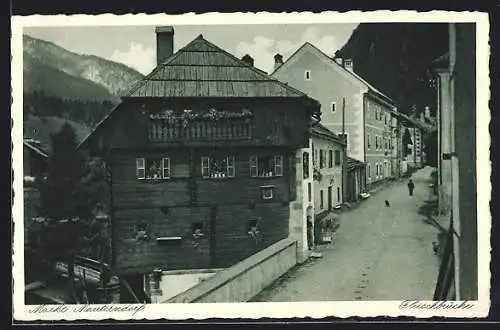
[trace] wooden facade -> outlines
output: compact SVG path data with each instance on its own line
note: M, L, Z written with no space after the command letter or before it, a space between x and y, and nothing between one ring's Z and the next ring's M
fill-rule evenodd
M319 104L302 93L279 82L215 46L200 36L168 59L136 86L84 142L81 147L101 156L106 160L110 175L111 189L113 270L119 274L137 274L150 272L157 268L165 270L228 267L289 235L290 202L296 199L295 151L309 144L309 125L311 117L319 113Z

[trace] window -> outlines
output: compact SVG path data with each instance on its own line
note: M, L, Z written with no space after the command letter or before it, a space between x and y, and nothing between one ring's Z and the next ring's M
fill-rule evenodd
M340 202L340 187L337 187L337 202Z
M331 102L331 112L334 113L335 113L336 109L336 102Z
M204 232L203 223L201 222L197 222L192 224L192 233L194 238L199 238L204 236Z
M331 211L333 206L333 193L332 191L333 187L331 186L328 187L327 202L328 206L328 210Z
M384 113L384 123L387 124L387 114Z
M259 223L259 219L249 219L247 225L247 230L248 234L255 234L259 232L258 227Z
M325 166L326 168L325 150L324 149L320 149L320 169L324 168Z
M157 271L159 272L154 272L152 275L151 273L149 278L152 280L152 285L151 289L157 291L155 292L159 293L161 292L160 287L161 279L162 275L161 271Z
M164 158L159 157L155 158L136 158L136 175L137 179L166 179L170 178L170 158Z
M311 183L308 183L308 201L311 202L312 198L312 187Z
M309 158L309 154L308 152L304 152L303 155L303 177L304 179L308 179L309 177L309 165L310 161Z
M314 149L314 144L312 144L313 161L313 167L317 162L317 158L316 160L317 154L315 147Z
M309 70L305 70L305 80L310 80L311 78L311 71Z
M375 145L376 149L377 151L379 149L379 145L378 136L375 136L375 140L376 144L375 142L376 146Z
M329 168L332 168L333 166L334 158L333 160L334 156L333 150L329 150Z
M225 157L218 158L212 157L202 157L201 160L202 165L201 167L202 177L206 179L225 178L231 178L235 176L235 165L234 156L229 156Z
M280 154L275 156L251 156L249 161L250 169L250 177L266 177L283 176L283 158Z
M320 190L320 209L323 209L324 207L324 201L323 190Z
M368 178L371 178L371 165L369 164L367 164L367 172Z
M335 150L335 165L338 166L342 165L341 152L340 150Z
M370 149L371 147L371 137L368 133L367 135L367 148Z
M264 200L268 200L273 199L274 196L273 195L274 186L270 185L271 186L261 186L261 198Z
M134 226L134 231L135 239L139 241L140 240L146 240L148 237L148 227L147 223L143 222L140 222Z

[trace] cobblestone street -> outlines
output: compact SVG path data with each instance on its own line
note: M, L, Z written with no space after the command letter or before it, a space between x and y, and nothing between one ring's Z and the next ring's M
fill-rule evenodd
M419 208L430 196L430 174L433 168L424 168L413 174L415 189L413 196L409 196L405 180L393 184L375 193L358 207L341 215L341 224L332 245L318 247L323 254L323 258L310 261L292 271L272 287L261 293L254 301L309 301L400 300L409 299L432 300L440 259L433 253L432 242L436 240L437 229L424 221L425 217L418 213ZM385 207L384 200L390 201L390 207Z

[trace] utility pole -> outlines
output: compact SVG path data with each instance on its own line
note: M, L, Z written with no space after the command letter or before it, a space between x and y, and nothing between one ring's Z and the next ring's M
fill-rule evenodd
M347 139L345 133L345 97L343 97L342 102L342 137L346 143L344 149L343 147L342 168L342 197L343 203L346 202L346 198L345 198L347 190L347 176L346 169L347 169L346 165L347 155L346 157L347 151Z

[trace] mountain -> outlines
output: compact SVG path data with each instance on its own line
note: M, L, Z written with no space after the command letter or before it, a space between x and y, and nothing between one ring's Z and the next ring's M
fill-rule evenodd
M444 23L361 23L353 32L346 44L335 55L352 58L355 72L396 101L400 112L409 114L413 106L417 108L416 112L422 111L427 104L431 107L431 114L435 114L437 93L435 87L435 83L430 72L431 62L447 51L448 43L448 25Z
M119 96L128 90L138 81L143 78L142 74L122 64L91 55L82 55L71 52L53 43L34 38L28 35L23 35L23 90L24 137L40 140L44 148L50 153L51 147L51 141L50 136L58 132L64 123L69 122L74 129L79 140L83 139L90 131L93 126L108 113L119 100Z
M23 54L23 86L24 94L31 94L41 92L49 96L56 96L64 99L79 100L117 101L117 97L109 92L105 87L89 80L73 76L41 62L36 58L27 53Z
M26 93L35 90L43 91L48 94L71 99L75 98L84 99L91 97L98 99L117 100L117 97L124 93L134 84L143 77L141 73L125 65L111 61L92 55L82 55L71 52L53 43L32 37L24 33L23 37L24 75L24 81L27 87Z

